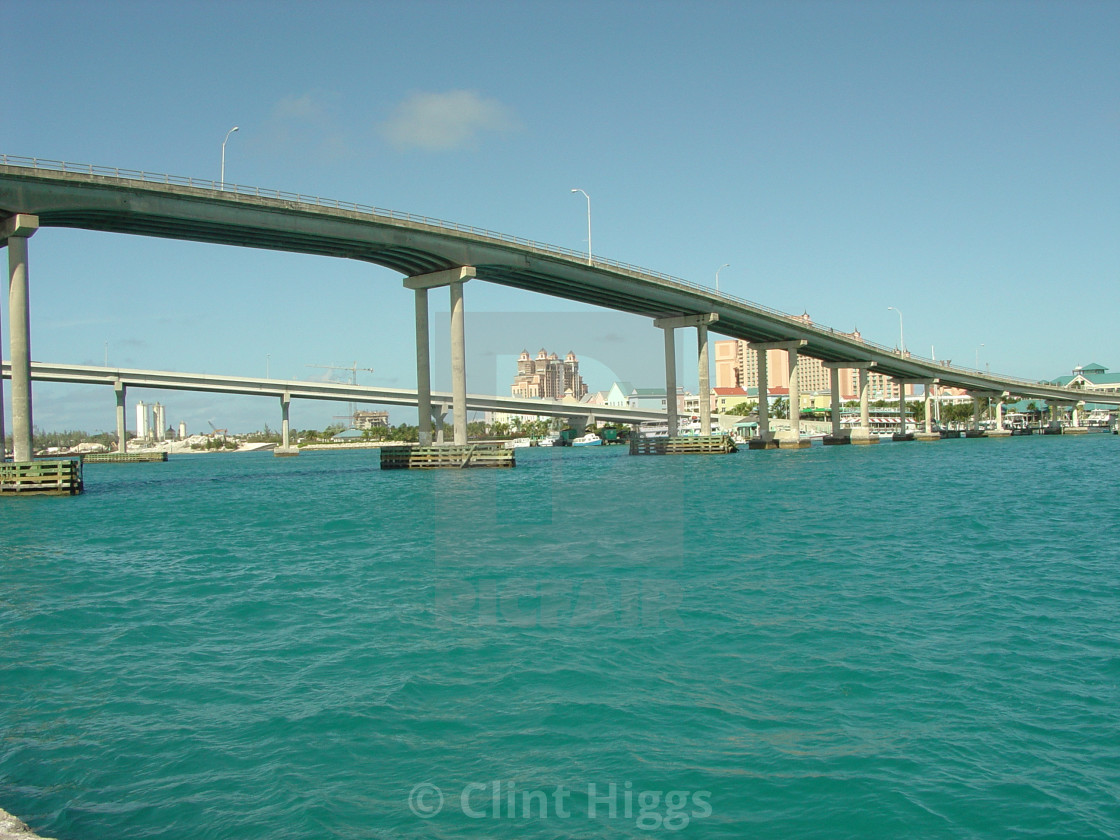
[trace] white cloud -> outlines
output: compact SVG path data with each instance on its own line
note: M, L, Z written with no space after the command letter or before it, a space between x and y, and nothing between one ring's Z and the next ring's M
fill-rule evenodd
M460 90L441 93L416 93L400 104L389 119L381 127L382 134L396 147L402 149L417 148L432 151L450 150L473 145L481 132L506 132L519 128L519 123L509 109L496 100L482 97L477 92Z
M323 119L327 110L322 94L314 94L308 93L297 97L287 97L279 101L273 108L273 118L279 120L301 120L306 121Z
M254 139L263 149L282 156L304 158L310 156L324 160L336 161L350 157L352 145L350 138L337 117L341 98L337 93L325 91L312 91L298 95L292 95L279 100L272 108L268 121L256 130ZM244 133L247 127L241 126Z

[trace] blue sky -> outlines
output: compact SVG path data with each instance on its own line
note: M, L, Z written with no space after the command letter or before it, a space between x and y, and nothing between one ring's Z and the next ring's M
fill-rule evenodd
M0 152L217 179L227 129L226 180L414 212L578 249L586 247L586 204L573 186L591 194L595 253L701 283L713 283L718 266L722 290L894 346L903 312L906 343L912 351L1029 378L1050 378L1089 361L1120 368L1120 4L1113 2L235 2L44 2L21 5L0 34L8 80L0 122ZM393 272L358 262L45 228L30 241L34 359L101 364L146 367L302 379L324 376L316 365L359 365L359 383L414 387L411 297ZM641 319L471 281L466 293L470 390L507 389L521 348L577 352L595 390L617 378L654 386L661 375L660 337ZM165 402L169 420L202 431L208 420L238 431L279 424L279 407L259 399L139 391L134 397ZM45 428L113 428L113 395L106 389L38 385L35 422ZM321 427L342 411L328 404L296 403L293 424ZM695 367L682 361L683 382L694 387ZM435 385L446 384L445 364L435 362ZM414 421L414 413L396 408L394 422Z

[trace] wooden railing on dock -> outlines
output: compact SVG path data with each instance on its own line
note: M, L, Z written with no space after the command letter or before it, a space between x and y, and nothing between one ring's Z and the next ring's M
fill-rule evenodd
M441 446L384 446L380 448L380 464L382 469L436 469L515 467L514 450L503 449L499 444L469 444L464 446L447 445Z
M30 462L8 463L0 463L0 494L27 494L76 495L83 491L82 465L80 459L65 459L63 460L39 460Z
M731 437L726 435L715 435L711 436L693 436L666 438L632 437L630 441L630 455L640 455L689 454L730 454L738 451Z

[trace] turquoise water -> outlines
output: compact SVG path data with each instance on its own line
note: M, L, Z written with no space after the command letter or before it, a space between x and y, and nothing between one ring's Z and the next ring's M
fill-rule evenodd
M83 497L5 500L0 506L0 805L61 840L112 838L621 838L680 833L704 838L1103 838L1120 836L1119 439L1094 435L738 453L727 457L630 457L618 449L519 450L515 471L379 472L375 453L183 456L163 464L87 465Z

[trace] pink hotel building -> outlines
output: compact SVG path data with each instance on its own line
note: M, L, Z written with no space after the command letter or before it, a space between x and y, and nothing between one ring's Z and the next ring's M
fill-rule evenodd
M715 387L722 388L740 387L746 390L758 388L757 354L745 340L729 339L713 342L713 353L715 364ZM804 407L807 398L814 394L829 394L831 387L831 371L823 366L821 360L808 356L801 356L798 365L798 384ZM783 389L781 393L788 393L789 381L789 360L786 350L767 350L768 386L770 390ZM899 398L899 386L891 379L872 370L869 374L870 401L883 400L896 402ZM846 401L859 400L858 370L841 368L838 372L841 400ZM906 385L906 395L914 395L914 385ZM860 340L859 330L845 335ZM803 314L800 319L811 323L808 314Z

